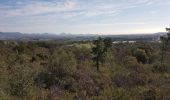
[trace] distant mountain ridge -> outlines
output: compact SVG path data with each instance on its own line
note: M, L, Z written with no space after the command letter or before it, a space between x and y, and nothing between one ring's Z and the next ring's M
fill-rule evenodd
M135 34L129 35L131 34L125 35L127 34L123 35L105 35L89 34L75 34L65 33L57 34L45 33L39 34L41 33L37 34L32 34L34 33L30 34L17 32L0 32L0 40L20 40L31 41L48 40L67 40L74 41L89 40L93 40L97 38L99 36L104 37L108 37L113 38L111 39L116 41L131 40L144 40L151 41L158 40L160 36L166 35L166 32L162 32L151 34Z

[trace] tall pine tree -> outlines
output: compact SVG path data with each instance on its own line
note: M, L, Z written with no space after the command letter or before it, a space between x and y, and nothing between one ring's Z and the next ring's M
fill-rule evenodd
M104 58L104 53L107 52L108 49L112 46L112 42L110 38L105 38L104 40L100 37L99 36L98 40L93 41L94 47L93 46L92 51L94 55L93 60L96 64L97 71L98 69L99 71L99 67L102 62L103 64Z

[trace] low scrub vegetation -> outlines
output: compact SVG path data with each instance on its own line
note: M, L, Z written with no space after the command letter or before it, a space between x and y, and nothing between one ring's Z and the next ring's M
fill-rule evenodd
M109 44L111 43L109 39L105 40L99 39L101 40L93 42L89 41L85 42L71 42L56 43L51 41L43 42L24 42L4 41L0 41L0 100L170 100L170 63L169 59L170 55L170 50L168 45L164 55L163 64L161 62L161 56L162 52L161 47L161 43L155 42L145 42L127 43L123 43Z

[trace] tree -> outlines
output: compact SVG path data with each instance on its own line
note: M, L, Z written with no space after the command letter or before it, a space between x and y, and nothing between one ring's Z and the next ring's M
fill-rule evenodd
M104 51L108 51L108 49L112 46L112 42L111 38L105 38L103 41L105 46Z
M95 45L92 49L92 51L94 55L93 59L96 63L97 70L99 70L99 67L100 63L103 63L104 55L104 53L108 51L108 49L112 46L112 42L110 38L106 38L103 40L100 36L97 41L96 39L93 43Z
M169 42L170 40L170 28L166 28L166 30L168 33L167 32Z
M149 59L148 55L147 55L145 50L141 49L138 48L134 53L134 56L137 58L138 62L143 62L141 63L146 64L147 63Z
M161 55L161 66L163 66L164 62L164 58L168 44L170 40L170 28L166 28L167 33L168 31L167 36L164 36L160 37L161 43L162 41L161 50L162 50Z

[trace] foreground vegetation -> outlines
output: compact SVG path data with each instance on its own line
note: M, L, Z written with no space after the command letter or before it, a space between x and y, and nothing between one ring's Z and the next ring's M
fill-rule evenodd
M157 42L150 42L122 43L112 44L106 52L102 54L102 60L100 60L100 68L98 71L96 68L96 62L94 61L95 55L93 48L95 48L95 44L92 42L69 42L57 43L52 41L40 42L24 42L4 41L0 41L0 100L92 100L159 100L169 100L170 98L170 57L170 50L168 46L167 47L166 52L164 52L164 59L163 64L161 64L162 60L161 43Z

